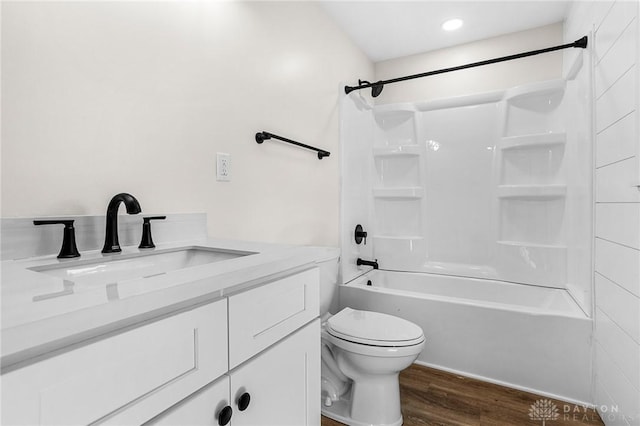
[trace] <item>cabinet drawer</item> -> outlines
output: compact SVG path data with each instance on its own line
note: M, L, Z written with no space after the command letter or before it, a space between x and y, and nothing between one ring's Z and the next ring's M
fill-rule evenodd
M235 367L246 360L299 328L319 315L319 270L315 268L304 272L296 274L242 293L229 297L229 357L230 369Z
M4 424L19 424L74 425L98 422L108 424L139 424L179 401L226 372L227 368L227 309L225 299L118 334L3 375L2 418Z

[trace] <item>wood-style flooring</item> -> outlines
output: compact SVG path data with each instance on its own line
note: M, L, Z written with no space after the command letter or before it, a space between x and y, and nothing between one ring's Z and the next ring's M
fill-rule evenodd
M605 425L594 410L557 400L469 378L414 364L400 374L400 388L404 426L446 425L467 426L498 426L543 425L542 420L532 420L529 414L533 404L540 400L549 400L555 405L558 415L557 419L551 420L547 417L546 426L584 426ZM321 426L340 426L340 423L323 416Z

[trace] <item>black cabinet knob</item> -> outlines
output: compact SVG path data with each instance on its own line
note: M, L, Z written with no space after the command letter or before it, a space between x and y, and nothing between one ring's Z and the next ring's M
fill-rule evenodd
M232 415L233 412L231 407L230 406L226 406L219 412L218 417L218 423L220 426L224 426L226 425L230 422Z
M238 407L240 411L243 411L247 409L250 403L250 395L248 392L244 392L239 398L237 402Z

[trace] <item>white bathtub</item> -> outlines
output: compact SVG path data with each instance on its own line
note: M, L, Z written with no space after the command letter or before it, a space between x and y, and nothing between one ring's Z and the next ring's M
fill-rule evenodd
M523 285L487 280L419 273L372 271L340 287L340 306L382 312L402 317L422 326L428 342L417 363L540 394L580 403L591 402L590 344L591 321L565 290Z

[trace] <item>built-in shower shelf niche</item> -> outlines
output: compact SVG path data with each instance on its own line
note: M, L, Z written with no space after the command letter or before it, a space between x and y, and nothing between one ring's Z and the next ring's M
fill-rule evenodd
M393 147L409 145L416 145L416 128L415 119L416 111L414 106L409 103L403 106L391 108L387 106L374 107L373 115L378 129L374 133L374 149L381 147Z
M541 82L518 86L506 91L504 98L510 105L518 108L542 112L549 112L554 110L560 103L564 94L566 83L565 79L557 79Z
M424 188L416 186L414 187L383 187L373 188L373 196L378 199L397 200L410 200L419 199L423 197L424 193Z
M501 185L539 185L562 184L566 182L564 171L565 144L550 144L541 146L523 145L516 148L501 150L497 153L500 167L499 175Z
M547 148L557 146L561 146L566 144L566 132L548 132L546 133L542 133L505 137L501 139L500 148L503 150L525 149L534 148Z
M376 149L374 151L374 161L376 173L374 187L395 188L401 188L421 186L421 164L423 157L420 153L424 151L424 147L419 147L416 145L407 145ZM380 151L381 155L375 153Z
M561 104L565 93L566 81L562 79L524 85L507 90L503 99L505 122L503 137L498 140L499 185L495 188L499 209L497 254L501 262L499 266L500 274L518 282L536 283L545 281L562 282L566 274L566 251L564 229L567 190L564 165L567 137Z
M373 153L374 157L381 157L379 158L388 157L392 158L401 157L412 157L419 156L423 150L420 146L416 144L410 145L403 145L374 148Z
M560 133L565 132L563 118L559 108L565 92L566 81L562 79L530 84L510 89L505 93L505 123L504 136L517 136L548 133Z
M561 199L566 197L567 187L563 184L554 184L550 185L502 185L498 186L498 197L501 198L528 200L536 200L540 201Z

